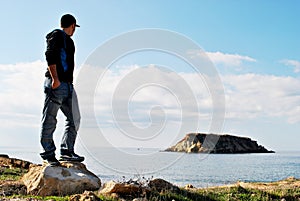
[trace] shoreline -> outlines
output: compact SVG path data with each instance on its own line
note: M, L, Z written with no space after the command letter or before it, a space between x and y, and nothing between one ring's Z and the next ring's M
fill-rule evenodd
M199 188L208 187L213 187L223 185L233 184L237 181L254 182L270 182L284 179L290 176L294 176L300 179L300 174L299 170L291 168L297 168L293 164L289 165L286 172L277 172L276 167L280 167L289 163L294 158L299 155L300 151L289 151L281 152L279 151L270 155L271 159L265 154L199 154L200 155L194 153L190 154L171 152L165 152L167 158L169 154L173 158L178 157L175 155L183 154L180 158L181 162L173 165L172 168L165 168L158 172L152 171L155 166L151 166L148 171L143 171L145 166L142 165L136 172L126 172L122 173L121 171L130 171L130 169L126 167L118 169L121 172L113 172L113 169L108 169L90 158L87 158L84 164L99 177L105 181L114 180L122 180L122 177L131 178L135 178L138 176L143 176L148 178L153 177L158 177L165 178L175 184L181 186L183 186L190 183ZM41 164L42 162L38 154L30 151L27 153L26 151L20 154L8 154L10 156L25 159L36 164ZM265 169L265 171L258 171L260 174L256 176L252 173L257 170L252 167L256 167L265 160L272 161L276 160L281 162L276 162L277 166L271 167L271 170ZM195 168L199 168L199 174L189 166L187 174L183 174L180 163L183 164L193 164L193 159L195 162ZM222 171L217 171L215 164L220 163L225 162L232 165L223 166ZM245 168L243 160L249 160L246 164L250 165L250 173L246 172L249 170ZM208 170L206 165L210 165L215 169ZM205 155L205 160L197 162L199 156L200 160L202 160L203 155ZM104 165L107 160L107 158L103 159ZM236 155L240 161L235 161ZM235 174L234 169L240 171ZM222 176L222 172L224 172L224 177ZM34 160L30 160L33 156ZM288 174L293 172L296 174ZM133 167L131 163L130 168ZM162 157L165 155L163 152ZM115 156L113 153L111 156ZM174 159L170 159L171 162ZM14 152L19 153L19 151Z
M224 200L224 197L228 196L239 200L250 200L255 197L270 197L275 199L281 199L296 200L300 199L300 179L289 177L288 178L270 182L250 182L236 181L235 183L223 185L203 187L197 188L192 185L194 184L187 184L184 186L177 186L162 179L152 179L155 180L159 180L167 185L172 186L171 188L159 191L155 190L139 189L139 194L134 194L136 197L143 196L148 198L143 200L155 200L154 197L166 197L165 201L170 199L169 198L176 200L201 200L202 198L208 200ZM6 176L10 179L4 179L1 177L0 184L0 200L47 200L47 197L42 198L26 194L26 190L20 179L28 170L30 167L30 162L19 159L10 158L6 155L0 155L0 170L2 176ZM99 197L103 200L111 201L114 200L133 200L132 192L128 192L128 194L120 194L116 193L105 195L100 191L109 182L105 182L98 191L90 192L91 196L95 196ZM115 182L119 185L124 185L131 189L140 181L131 183L127 181ZM54 200L69 200L71 196L57 196L51 199ZM11 175L4 172L8 169ZM15 169L19 169L19 171L10 171ZM81 197L82 194L76 195ZM12 179L8 177L12 175ZM247 197L247 199L241 198L243 197Z

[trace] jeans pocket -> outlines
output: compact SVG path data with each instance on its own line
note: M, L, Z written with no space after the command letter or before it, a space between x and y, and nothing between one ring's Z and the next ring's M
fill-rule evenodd
M62 82L60 83L62 84L58 85L60 86L54 89L51 88L52 95L55 97L60 98L66 98L64 97L68 96L68 88L66 83Z
M51 87L51 89L55 91L56 90L58 90L62 87L63 83L62 81L58 87L54 89Z

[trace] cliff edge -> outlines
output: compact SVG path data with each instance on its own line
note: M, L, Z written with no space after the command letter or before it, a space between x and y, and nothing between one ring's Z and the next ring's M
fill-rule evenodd
M165 151L175 152L198 153L218 153L222 154L245 153L274 153L274 151L268 150L264 147L260 145L255 141L249 138L230 135L227 134L223 135L211 134L195 133L188 134L181 140L175 145L171 147L166 149Z

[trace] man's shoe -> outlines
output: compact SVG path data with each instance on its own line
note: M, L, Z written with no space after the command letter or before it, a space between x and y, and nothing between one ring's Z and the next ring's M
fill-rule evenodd
M74 153L74 152L70 152L66 154L62 154L60 158L60 161L67 161L76 162L80 162L84 161L85 158L82 156L80 156Z
M50 158L44 160L51 166L61 166L60 162L57 160L55 156L51 156L53 157L48 157Z

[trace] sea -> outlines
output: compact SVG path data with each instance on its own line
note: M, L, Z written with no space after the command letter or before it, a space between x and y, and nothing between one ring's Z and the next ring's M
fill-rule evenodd
M85 158L84 163L88 169L98 176L104 183L111 180L123 182L122 181L136 180L140 182L146 182L153 178L161 178L179 186L184 186L191 183L194 187L208 187L232 184L238 181L253 182L268 182L281 180L290 177L300 178L300 151L279 151L275 153L245 154L190 154L174 152L165 152L155 148L102 148L95 148L81 150L81 154L84 154ZM18 158L30 161L37 164L42 163L39 153L40 150L35 148L7 147L0 147L0 153L7 154L12 158Z

